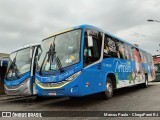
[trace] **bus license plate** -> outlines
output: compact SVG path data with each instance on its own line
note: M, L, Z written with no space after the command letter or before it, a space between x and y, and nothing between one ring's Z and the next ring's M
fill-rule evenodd
M51 93L47 93L50 95L56 96L56 92L49 92Z

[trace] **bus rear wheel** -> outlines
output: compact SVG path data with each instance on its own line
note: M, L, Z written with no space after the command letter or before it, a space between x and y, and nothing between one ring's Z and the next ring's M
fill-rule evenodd
M143 88L147 88L148 86L148 78L146 74L145 77L145 83L141 84L140 86Z
M106 81L106 85L105 98L108 99L112 98L113 96L113 85L112 80L108 77Z

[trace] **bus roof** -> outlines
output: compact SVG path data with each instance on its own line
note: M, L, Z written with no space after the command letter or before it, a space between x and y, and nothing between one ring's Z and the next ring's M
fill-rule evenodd
M83 24L78 26L77 26L66 29L59 32L57 32L54 34L42 40L42 41L49 38L62 33L76 29L80 28L84 29L82 28L90 28L95 29L99 31L104 32L104 33L109 35L119 40L120 41L128 44L135 47L136 48L145 52L151 55L152 55L152 54L140 48L135 45L130 43L127 41L112 34L108 32L106 32L103 30L97 27L91 25Z
M20 50L34 46L37 46L41 44L39 43L33 43L35 44L30 44L19 48L15 50L12 52L10 53L13 53Z

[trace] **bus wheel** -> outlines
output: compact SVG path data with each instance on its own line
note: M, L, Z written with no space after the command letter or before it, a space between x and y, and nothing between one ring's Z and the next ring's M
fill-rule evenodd
M106 85L105 98L108 99L109 99L113 97L113 85L111 80L108 76L106 83Z
M146 88L148 87L148 78L146 74L145 76L145 83L141 84L141 87Z

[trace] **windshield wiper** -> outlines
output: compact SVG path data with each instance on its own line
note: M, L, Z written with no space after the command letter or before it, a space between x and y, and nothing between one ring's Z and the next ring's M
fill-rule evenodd
M60 71L60 72L64 72L63 68L62 70L62 65L60 60L58 56L57 55L56 59L58 67Z
M46 58L48 54L48 60L46 61L49 61L51 53L51 49L52 45L51 43L48 53L47 51L46 53L41 66L40 69L39 74L42 75L42 69L44 65L44 63L46 59Z
M13 66L15 74L15 75L19 80L20 77L18 75L18 71L16 63L14 63Z
M63 72L64 70L62 69L62 64L61 64L61 61L60 61L58 56L56 56L56 51L55 51L55 43L53 42L53 45L51 44L48 52L47 51L43 60L39 73L40 75L42 75L42 69L44 65L44 63L48 54L48 59L47 60L48 63L50 61L50 70L51 70L51 64L53 63L53 60L55 58L56 59L56 63L57 63L58 67L59 68L60 72ZM55 56L56 56L56 57Z
M6 77L7 80L7 76L8 74L10 69L12 68L15 73L15 75L19 80L20 77L18 75L18 71L16 63L16 56L13 60L13 61L10 65L7 72Z
M56 55L57 53L56 54L55 47L55 43L53 41L53 47L51 47L50 58L51 62L50 63L50 68L51 70L51 65L53 62L53 58L57 59L56 60L56 62L60 71L60 72L64 72L63 68L62 70L62 65L60 60L57 54L57 57ZM48 57L49 59L49 56ZM55 56L56 56L56 57L55 57Z

